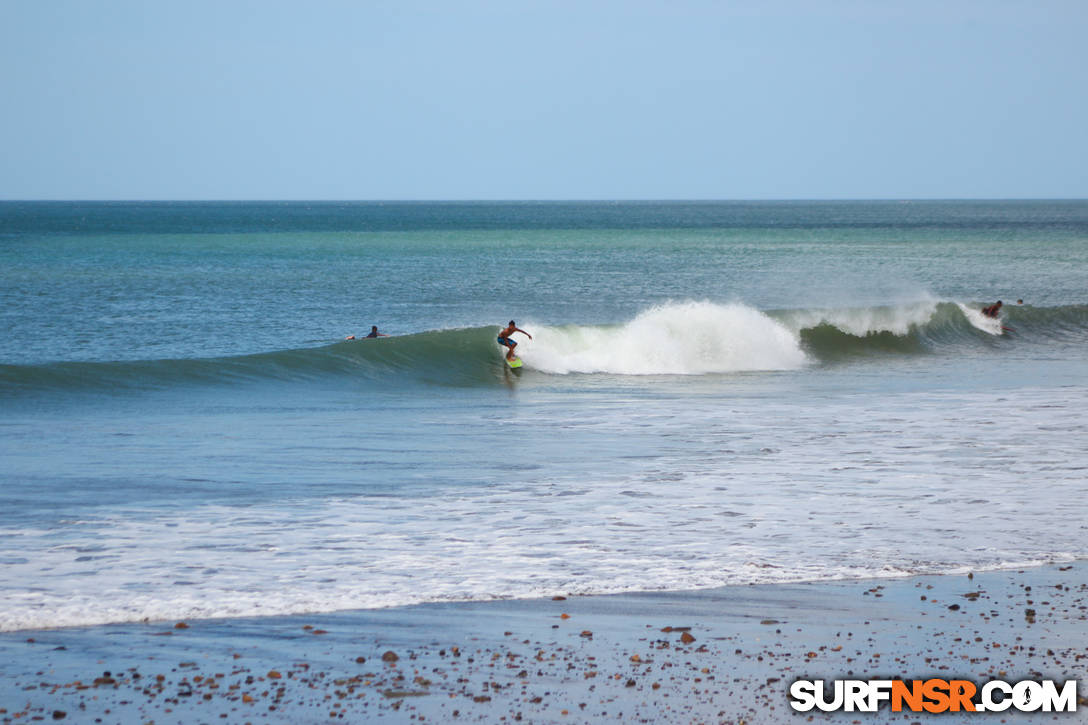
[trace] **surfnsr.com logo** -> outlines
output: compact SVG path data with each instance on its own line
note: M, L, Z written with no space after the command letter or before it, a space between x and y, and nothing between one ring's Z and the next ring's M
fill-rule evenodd
M969 680L928 679L924 680L832 680L797 680L789 687L790 705L795 711L808 712L815 708L822 711L873 712L888 704L892 712L940 713L949 712L1003 712L1011 708L1023 712L1075 712L1078 704L1077 680L1070 680L1060 684L1050 680L1037 682L1028 680L1012 683L996 680L987 682L979 686Z

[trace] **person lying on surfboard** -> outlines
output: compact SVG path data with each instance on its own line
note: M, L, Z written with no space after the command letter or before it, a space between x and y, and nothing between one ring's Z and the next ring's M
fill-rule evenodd
M379 333L376 325L372 326L371 331L364 339L376 338L381 337L386 337L389 335ZM354 340L356 339L354 335L352 335L345 338L347 340Z
M514 351L518 343L509 338L515 332L521 332L531 339L532 337L529 333L517 327L515 321L511 320L506 328L500 332L497 338L498 344L509 348L506 355L506 360L512 360L515 358Z
M995 304L986 307L981 310L981 313L986 316L992 318L998 318L1000 310L1003 305L1002 301L998 300Z

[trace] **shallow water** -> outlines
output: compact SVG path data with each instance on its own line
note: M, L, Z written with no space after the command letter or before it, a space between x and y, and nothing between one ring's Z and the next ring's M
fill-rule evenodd
M0 204L0 289L8 334L0 343L0 628L9 630L114 621L327 611L451 599L479 599L953 571L1084 557L1088 508L1087 340L1088 204L1082 202L916 203L730 204L176 205ZM504 367L493 335L512 315L534 338L516 337L526 366L519 375ZM1005 330L976 311L997 296L1005 298ZM394 337L345 342L375 324Z

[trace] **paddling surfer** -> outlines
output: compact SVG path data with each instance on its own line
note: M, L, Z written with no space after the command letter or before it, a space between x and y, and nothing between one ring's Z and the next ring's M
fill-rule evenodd
M370 333L365 336L364 339L369 339L381 337L386 337L389 335L379 333L376 325L373 325L371 329ZM353 335L344 338L347 340L354 340L357 338Z
M497 338L498 344L509 348L506 354L506 359L511 360L515 358L514 351L518 343L509 337L515 332L521 332L531 339L533 338L529 333L517 327L514 320L510 320L508 326L499 333Z

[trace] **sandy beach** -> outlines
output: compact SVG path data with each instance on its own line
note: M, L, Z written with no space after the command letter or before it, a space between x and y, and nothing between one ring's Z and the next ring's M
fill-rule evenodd
M1088 679L1088 567L1077 562L1030 569L892 579L736 587L681 593L650 593L543 600L451 603L323 615L132 624L2 634L0 638L0 722L55 721L96 723L429 722L647 722L768 723L830 720L848 722L965 722L979 719L971 714L797 713L790 708L787 689L795 679L956 677L973 680ZM988 715L994 722L1084 721L1084 687L1078 713Z

